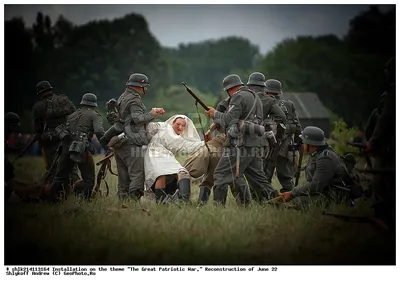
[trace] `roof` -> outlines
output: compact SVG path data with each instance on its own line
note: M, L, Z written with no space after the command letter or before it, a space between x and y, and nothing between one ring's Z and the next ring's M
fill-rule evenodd
M330 117L329 113L321 101L316 93L306 92L285 92L280 96L285 100L289 100L293 102L295 106L296 110L297 117L300 119L318 119L322 118L325 119L329 119Z

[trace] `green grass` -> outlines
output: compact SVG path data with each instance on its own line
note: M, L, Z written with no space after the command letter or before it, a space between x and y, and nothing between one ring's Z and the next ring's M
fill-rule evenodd
M321 215L323 208L313 207L308 211L297 211L293 209L254 205L246 209L237 206L230 194L226 208L214 207L211 200L205 207L199 209L194 205L183 206L180 210L176 205L164 206L156 206L151 195L146 195L139 204L132 202L127 203L127 208L122 208L116 197L117 177L108 173L107 180L112 190L107 198L100 198L88 203L72 196L63 203L54 205L44 204L23 203L14 195L6 205L5 226L5 264L23 265L28 264L131 264L280 264L394 264L395 245L388 234L368 224L348 222ZM44 164L41 158L24 157L16 163L16 177L24 182L39 179L44 170ZM372 213L369 202L361 198L354 209L332 205L328 210L350 214L367 215ZM198 195L198 188L195 184L192 193L192 201L196 202ZM280 187L274 176L273 187ZM115 170L115 160L112 161Z

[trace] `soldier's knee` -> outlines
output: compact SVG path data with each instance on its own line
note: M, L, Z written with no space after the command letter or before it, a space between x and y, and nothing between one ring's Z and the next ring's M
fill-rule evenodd
M189 179L191 178L189 173L187 169L185 168L180 168L178 173L177 175L178 181L182 180L183 179Z

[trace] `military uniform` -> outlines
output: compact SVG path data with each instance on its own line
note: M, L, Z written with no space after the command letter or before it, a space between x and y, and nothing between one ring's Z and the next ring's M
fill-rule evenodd
M61 124L65 123L67 117L74 112L76 108L66 95L57 95L52 92L53 88L47 81L43 81L37 84L37 93L39 96L45 94L46 92L50 92L33 105L33 110L34 132L39 136L38 141L44 157L47 171L49 170L54 159L61 140L60 140L55 131L55 128ZM73 182L79 180L79 176L75 166L75 168L71 176ZM48 178L51 182L54 176L55 172L51 172L48 176Z
M305 144L318 147L318 149L312 152L305 169L305 175L308 183L296 187L291 191L280 194L294 199L294 203L301 205L308 204L311 200L317 203L327 203L331 202L344 203L342 202L350 203L353 198L350 185L354 182L350 182L349 175L343 162L339 155L329 146L324 142L324 132L319 128L311 126L305 128L303 132L300 136Z
M296 187L291 191L294 197L304 201L310 199L308 198L315 199L333 200L339 202L343 201L346 194L337 188L333 188L331 184L342 187L343 185L342 181L346 178L347 174L345 167L340 158L337 154L330 146L326 145L313 152L309 159L305 169L305 175L308 183Z
M227 136L224 146L221 158L214 172L214 202L225 204L227 195L227 187L235 182L235 176L237 156L240 153L239 164L239 172L238 177L243 179L243 173L249 175L254 181L254 188L258 193L268 199L275 196L276 192L266 178L262 171L262 148L265 144L264 138L256 134L247 132L246 125L252 128L261 124L263 116L262 102L259 97L245 86L237 75L229 75L223 81L224 91L228 91L234 87L241 86L236 92L231 94L228 110L224 113L216 111L214 115L214 122L221 125L225 129ZM241 203L246 205L250 199L249 191L247 185L237 187L238 196ZM246 118L248 123L243 125L242 129L238 128L238 125L244 123Z
M118 174L118 195L120 199L124 199L128 198L137 199L143 195L145 178L144 173L144 154L145 146L150 142L146 132L147 124L155 118L151 112L146 112L146 108L142 101L141 95L134 90L127 87L124 93L118 99L116 108L120 116L120 119L123 124L123 131L126 137L115 150L115 159L117 164ZM129 86L144 87L149 85L147 76L140 74L132 74L129 79L126 85Z
M265 94L265 89L264 91L265 83L265 77L262 73L256 72L250 75L247 84L259 97L262 103L263 111L263 122L262 124L266 126L266 130L271 130L268 124L268 117L272 117L277 124L286 124L286 115L282 110L277 104L275 98ZM254 181L250 176L245 173L245 176L249 184L253 200L261 200L260 195L256 195L251 187L253 186ZM266 163L267 165L269 160L268 158L270 150L272 145L266 142L266 146L264 152L263 158L264 168ZM271 182L271 180L268 181Z
M76 162L82 175L82 180L74 185L75 194L83 194L85 198L90 198L95 182L95 168L93 158L94 148L90 141L95 133L99 139L104 135L103 122L101 115L94 109L97 105L97 97L91 93L86 93L83 97L81 102L82 108L78 109L68 117L66 124L66 132L65 137L62 137L62 148L56 174L51 187L55 201L63 198L63 189L62 185L68 177Z
M293 189L294 185L293 181L295 161L297 157L298 151L295 144L300 145L301 141L298 137L301 131L301 126L296 114L294 103L290 101L282 100L279 95L281 93L281 84L278 80L270 79L266 81L266 93L275 93L270 97L275 97L277 105L282 109L286 116L286 127L282 139L278 140L279 148L278 147L279 152L276 156L276 159L272 158L270 159L271 165L265 167L265 171L267 178L271 181L274 172L274 168L276 167L277 177L282 186L281 192L289 191ZM271 117L267 123L274 128L278 122Z

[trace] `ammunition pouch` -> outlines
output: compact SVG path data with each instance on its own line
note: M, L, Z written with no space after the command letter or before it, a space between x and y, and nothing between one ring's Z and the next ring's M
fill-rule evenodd
M244 124L244 131L245 133L249 133L251 136L255 136L252 134L256 134L258 136L263 136L266 131L264 126L254 123L246 121Z
M71 138L71 135L66 125L64 124L62 124L58 126L54 129L55 133L60 140L66 140Z
M87 134L83 132L78 132L74 134L73 135L73 140L69 148L70 159L74 161L74 162L81 163L83 162L83 156L82 156L85 151L89 151L93 152L93 146L90 146L89 140L87 138Z

